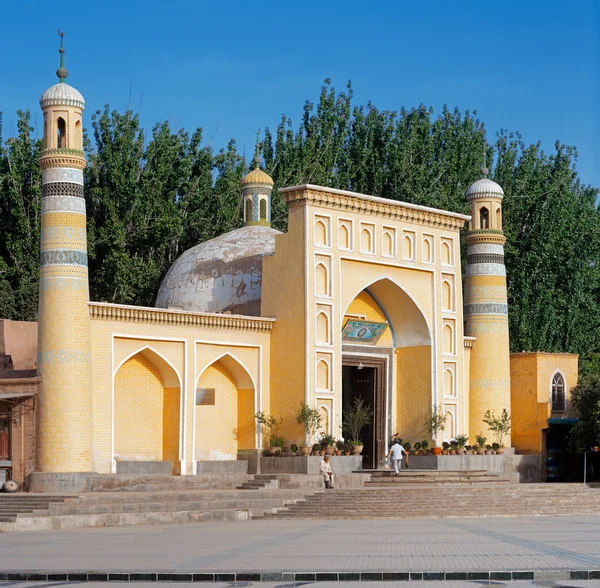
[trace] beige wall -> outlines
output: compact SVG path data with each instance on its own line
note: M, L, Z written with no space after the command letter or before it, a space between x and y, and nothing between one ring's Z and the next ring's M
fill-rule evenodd
M512 444L521 453L541 453L543 448L542 431L548 427L548 419L552 417L562 418L571 416L570 401L571 390L577 385L578 375L578 356L573 354L535 353L514 353L510 355ZM551 383L554 375L558 370L565 378L565 391L567 402L567 411L559 413L551 413Z
M12 359L14 370L23 370L35 368L37 351L37 322L15 321L5 319L0 319L0 355L10 355Z
M214 363L220 361L241 383L237 390L247 391L256 387L256 410L269 410L270 358L270 331L273 321L230 315L205 315L176 311L98 304L91 304L92 369L93 373L93 445L95 469L101 473L114 472L112 427L115 384L119 372L131 357L140 355L148 360L158 372L165 390L162 419L179 420L177 444L173 439L162 437L163 455L174 454L176 444L179 454L174 461L180 460L182 473L193 474L196 450L195 393L200 376ZM245 438L247 444L253 424L254 408L246 396L250 393L244 391ZM218 446L207 448L215 457L220 450L230 455L233 448L217 439ZM237 419L238 403L231 405L231 418ZM178 395L182 400L178 407L175 399ZM252 415L252 424L249 424L249 408Z

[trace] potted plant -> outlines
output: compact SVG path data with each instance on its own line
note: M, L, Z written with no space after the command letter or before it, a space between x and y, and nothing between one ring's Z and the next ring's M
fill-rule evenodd
M464 454L465 448L465 446L468 441L468 436L461 434L456 437L457 448L457 454L461 455Z
M497 453L504 453L504 447L503 439L509 432L511 428L511 419L510 415L506 409L503 410L500 416L496 416L493 411L487 410L484 415L483 422L488 425L489 430L493 432L496 439L496 443L498 447Z
M303 402L300 407L296 412L296 421L303 426L305 434L304 442L309 444L316 431L321 426L322 417L317 408L308 405ZM310 445L302 445L300 448L302 455L306 456L310 454Z
M442 455L448 455L451 445L449 442L444 441L442 444L442 452L441 450Z
M255 419L260 426L264 435L266 433L265 428L270 434L269 441L270 451L273 455L281 450L284 443L279 435L279 429L283 421L283 417L277 418L262 411L255 413ZM277 444L270 443L277 440Z
M486 452L487 455L492 454L492 449L493 451L492 445L488 444L485 446Z
M297 444L296 443L292 443L290 447L290 449L292 453L294 456L297 454L298 450L299 449Z
M321 444L321 450L324 450L324 455L333 455L335 448L335 444L336 440L333 436L325 433L321 433L320 446Z
M344 450L345 445L344 441L340 439L336 441L336 446L335 455L338 456L342 455L342 453Z
M428 446L429 444L427 440L423 440L422 442L421 440L421 448L422 452L424 455L428 455Z
M371 406L366 404L362 398L355 398L352 407L347 407L343 419L343 427L350 433L350 442L353 446L355 455L360 455L363 448L363 444L360 440L360 434L363 427L371 421L373 414Z
M411 443L407 441L406 443L402 444L406 452L408 453L410 452L412 447Z
M449 454L451 455L455 455L457 451L458 447L458 444L456 440L452 440L450 443L450 447Z
M440 404L437 408L432 410L430 415L426 416L424 424L432 439L432 451L433 455L439 455L441 451L441 448L437 447L437 443L438 433L445 431L446 415L444 414L442 405Z
M285 438L281 436L276 435L272 435L269 439L269 448L271 455L276 455L281 453L285 453L286 448L285 445Z
M477 455L481 455L485 454L486 446L486 437L483 436L480 432L476 437L477 445Z
M317 443L316 443L312 445L312 455L314 456L318 456L320 453L320 445Z
M348 456L352 454L353 448L353 447L349 442L345 442L343 446L344 455Z
M421 447L421 443L420 442L416 442L414 446L414 456L419 455Z
M502 449L502 453L504 448L501 448L500 444L496 442L495 441L492 445L493 454L497 454L501 451L499 450Z

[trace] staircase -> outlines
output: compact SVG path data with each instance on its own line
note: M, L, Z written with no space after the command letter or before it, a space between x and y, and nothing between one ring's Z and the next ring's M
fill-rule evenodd
M503 484L507 484L514 481L511 476L485 470L446 471L442 470L402 470L398 476L394 476L394 471L378 470L372 473L370 481L365 482L365 487L394 487L400 484L405 485L424 484L441 486L439 485L464 484L472 485L484 483Z
M493 483L465 486L439 487L435 485L411 486L407 485L346 490L340 489L319 492L274 513L265 513L263 519L331 519L432 518L581 515L600 514L600 490L582 488L581 484L507 485Z
M36 514L43 514L48 512L51 504L63 504L67 497L63 496L38 495L32 494L3 494L0 494L0 523L16 521L18 515Z

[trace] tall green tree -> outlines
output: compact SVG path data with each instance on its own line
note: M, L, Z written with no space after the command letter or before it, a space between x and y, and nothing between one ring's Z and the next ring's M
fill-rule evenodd
M41 141L33 138L29 111L18 111L17 134L3 143L2 136L2 120L0 112L0 317L24 320L36 320L38 295L41 195L41 173L38 161L41 150Z

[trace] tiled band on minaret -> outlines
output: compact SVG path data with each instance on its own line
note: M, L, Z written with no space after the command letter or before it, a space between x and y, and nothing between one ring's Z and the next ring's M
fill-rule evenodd
M502 231L502 208L503 190L499 185L487 178L487 170L483 167L484 178L477 181L468 188L465 195L470 205L472 218L467 240L467 263L464 290L464 304L465 335L477 338L476 343L471 353L470 375L469 429L472 438L481 431L486 432L487 426L482 421L484 413L489 409L499 415L504 408L510 411L510 361L506 275L504 260L504 245L506 240ZM505 442L510 445L509 437Z
M92 472L91 437L91 386L88 264L85 203L83 189L83 172L86 162L82 149L82 113L86 102L78 91L64 83L67 73L63 65L63 53L61 36L61 67L57 72L61 82L46 91L39 102L44 115L44 143L40 163L42 170L42 197L38 334L38 370L43 379L38 401L37 470L41 472Z

